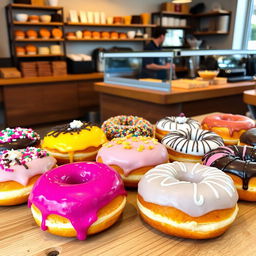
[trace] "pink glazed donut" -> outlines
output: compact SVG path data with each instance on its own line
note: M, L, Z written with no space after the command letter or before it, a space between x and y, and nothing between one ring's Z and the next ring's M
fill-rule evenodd
M126 193L120 175L105 164L92 162L82 162L78 163L67 164L56 168L46 173L38 179L29 197L29 205L36 223L40 226L43 231L47 230L52 234L69 237L77 236L78 240L85 240L87 235L97 233L105 229L114 224L122 212L126 202Z

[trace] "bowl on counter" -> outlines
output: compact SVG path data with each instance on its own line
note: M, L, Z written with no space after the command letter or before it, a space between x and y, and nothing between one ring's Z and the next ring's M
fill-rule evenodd
M202 79L207 80L212 80L218 75L219 71L217 70L201 70L199 71L198 72L199 75Z
M17 13L15 17L17 21L22 22L26 22L28 19L28 15L23 13L19 13L18 15Z
M41 15L40 17L40 21L46 23L47 23L51 22L51 18L53 18L49 15Z

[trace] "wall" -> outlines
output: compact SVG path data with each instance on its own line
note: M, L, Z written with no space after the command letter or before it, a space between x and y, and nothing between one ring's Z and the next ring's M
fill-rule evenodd
M150 12L158 10L161 3L166 0L148 0L144 1L132 0L85 0L59 0L59 5L64 6L65 10L65 17L68 13L68 10L72 9L76 10L99 11L104 11L107 16L112 16L138 14L145 12ZM219 0L223 8L232 11L232 18L231 31L230 35L226 36L210 36L204 39L214 48L225 49L232 48L233 32L234 22L237 0L231 0L227 1L223 0ZM0 36L1 40L0 47L0 58L6 57L10 57L8 39L7 32L7 28L5 16L5 10L4 8L7 4L13 2L10 0L0 0L0 25L1 23ZM92 49L98 47L102 47L109 48L113 46L113 43L91 43L78 42L74 43L68 43L67 48L68 53L90 53ZM131 47L138 50L142 48L142 43L132 43L123 42L114 44L123 47ZM204 0L208 7L217 0ZM200 0L193 0L192 5L204 1Z

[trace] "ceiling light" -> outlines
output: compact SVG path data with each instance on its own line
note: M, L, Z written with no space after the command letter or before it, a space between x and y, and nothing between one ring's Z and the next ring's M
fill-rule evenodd
M191 0L173 0L172 3L180 4L185 3L190 3L193 1Z

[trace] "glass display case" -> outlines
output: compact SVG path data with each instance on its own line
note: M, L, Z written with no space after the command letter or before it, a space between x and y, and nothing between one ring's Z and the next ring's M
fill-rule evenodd
M170 81L172 80L172 71L170 67L171 63L173 63L174 52L128 52L126 53L104 53L103 57L105 61L104 78L104 82L107 83L122 85L141 88L164 91L170 91L171 87ZM162 69L158 69L151 65L153 63L163 67Z
M174 50L172 51L150 52L125 52L106 53L103 55L105 63L104 78L105 83L115 84L161 91L170 92L172 87L178 87L188 89L197 87L204 87L212 85L218 85L230 82L236 82L240 81L253 80L256 73L256 51L242 50ZM176 71L172 69L173 63L178 63L182 65L187 72L179 79L174 81ZM166 68L158 69L151 65L153 62ZM176 65L177 72L180 66Z

